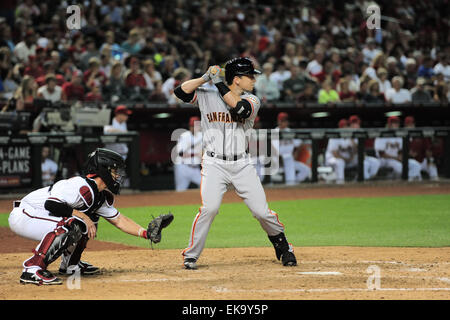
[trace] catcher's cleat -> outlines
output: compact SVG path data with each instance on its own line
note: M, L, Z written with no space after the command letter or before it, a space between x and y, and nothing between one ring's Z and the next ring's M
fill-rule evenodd
M62 280L54 276L50 271L41 269L37 269L34 271L24 271L21 276L20 279L20 283L23 284L48 285L60 285L63 283Z
M184 265L185 269L191 270L195 270L197 269L196 260L193 258L186 258L184 261Z
M66 268L68 269L61 268L59 269L59 273L63 275L71 275L79 271L81 275L95 275L100 273L100 269L86 262L82 261L81 261L76 265L71 265Z

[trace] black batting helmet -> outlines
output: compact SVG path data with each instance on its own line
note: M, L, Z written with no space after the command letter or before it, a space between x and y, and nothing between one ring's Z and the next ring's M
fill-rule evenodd
M245 57L239 57L231 60L226 63L225 68L225 79L228 84L231 85L235 76L244 75L248 75L261 74L261 71L255 69L253 63L249 58Z
M109 191L115 194L119 194L122 181L125 175L125 162L121 155L111 150L103 148L98 148L89 155L85 167L84 174L87 175L93 174L102 178L106 185Z

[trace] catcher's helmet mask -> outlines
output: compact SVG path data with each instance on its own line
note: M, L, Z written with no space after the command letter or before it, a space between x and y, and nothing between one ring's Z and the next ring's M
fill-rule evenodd
M94 174L101 177L109 191L115 194L119 194L120 192L121 185L125 176L125 162L121 155L111 150L106 149L102 148L98 148L89 155L85 168L85 175Z
M261 71L255 69L253 63L249 58L243 57L239 57L231 60L226 63L225 68L225 79L228 84L231 85L235 76L251 76L257 74L261 74Z

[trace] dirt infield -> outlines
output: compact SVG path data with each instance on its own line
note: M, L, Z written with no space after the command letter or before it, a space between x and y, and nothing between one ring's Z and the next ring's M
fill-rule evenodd
M79 282L67 277L62 286L40 287L30 285L24 286L19 284L22 261L28 257L36 243L16 236L6 228L0 228L0 299L153 299L174 300L183 299L234 300L247 299L251 300L276 299L288 300L313 299L450 299L450 248L378 248L356 247L296 247L295 251L299 261L298 267L284 268L275 258L272 247L259 248L205 249L196 271L183 270L180 250L148 250L97 241L90 242L82 258L102 268L102 275L82 278ZM423 184L381 185L377 186L363 185L340 187L282 188L266 189L268 201L313 198L388 196L427 194L450 194L450 184L421 183ZM117 199L116 207L176 204L190 204L201 203L198 189L181 193L158 192L123 195ZM1 200L0 212L10 212L11 200ZM223 198L225 202L239 201L232 191ZM49 267L49 271L56 271L60 263L56 262Z

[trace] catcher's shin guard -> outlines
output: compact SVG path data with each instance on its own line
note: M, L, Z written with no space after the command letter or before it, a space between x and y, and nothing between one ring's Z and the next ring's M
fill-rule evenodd
M46 234L40 243L34 251L34 255L23 263L25 268L34 267L39 267L45 270L47 266L57 259L69 246L75 244L81 239L83 232L86 228L82 222L71 217L72 218L65 218L61 220L53 231Z
M81 238L75 245L71 246L65 250L61 258L61 262L59 270L59 274L72 274L78 270L79 270L82 275L92 275L100 273L100 269L86 262L81 261L81 256L86 246L89 239L87 235L83 234Z
M64 252L63 256L67 259L67 265L77 265L79 261L80 263L82 253L86 247L87 243L89 239L87 235L83 235L80 239L75 245L70 247L65 251Z

